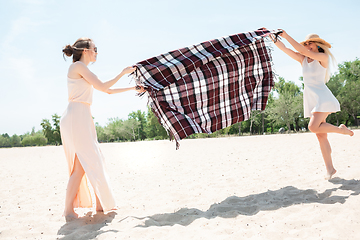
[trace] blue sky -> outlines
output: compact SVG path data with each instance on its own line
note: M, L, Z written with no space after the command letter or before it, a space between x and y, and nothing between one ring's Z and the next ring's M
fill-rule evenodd
M40 122L45 118L50 119L52 114L62 115L67 105L66 74L72 59L64 61L61 50L67 44L72 44L78 37L90 37L95 41L99 52L97 62L89 67L101 80L106 81L117 75L125 67L165 52L219 37L236 33L250 31L263 27L270 29L283 28L299 42L309 33L316 33L333 45L332 51L339 63L354 60L360 56L359 33L358 29L360 3L356 0L332 1L270 1L266 0L252 1L210 1L188 0L184 1L136 0L69 1L41 0L1 0L0 5L1 30L0 35L0 133L21 134L31 131L34 126L36 131L41 129ZM96 122L103 126L107 123L109 118L117 117L126 119L130 112L138 110L146 111L147 98L137 98L133 92L111 95L95 91L92 112ZM274 46L273 57L277 74L300 85L301 67L298 63L288 57ZM126 87L134 84L129 77L123 77L114 87Z

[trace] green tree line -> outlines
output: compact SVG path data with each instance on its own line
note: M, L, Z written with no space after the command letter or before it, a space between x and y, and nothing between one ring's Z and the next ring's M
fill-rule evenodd
M297 86L293 81L286 81L280 76L269 96L265 111L252 111L250 119L220 130L212 134L195 134L188 137L191 138L214 137L226 135L243 135L276 133L282 128L289 132L307 131L307 126L310 118L304 118L303 113L303 86ZM333 75L327 85L334 95L339 100L341 107L341 111L328 116L327 122L335 125L344 124L348 126L354 126L358 127L360 119L360 59L339 64L339 71ZM147 113L138 110L130 113L127 119L111 118L107 124L103 127L96 123L95 125L99 142L131 141L169 139L165 129L161 126L153 112L149 107ZM60 128L60 116L53 114L51 120L43 119L41 123L42 130L35 132L34 128L29 132L19 136L15 134L11 137L6 133L0 135L0 147L13 147L32 146L55 145L61 145Z

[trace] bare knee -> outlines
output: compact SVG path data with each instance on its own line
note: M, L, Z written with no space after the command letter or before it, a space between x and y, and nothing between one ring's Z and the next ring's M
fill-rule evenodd
M327 133L316 133L316 135L319 141L324 140L328 139L327 138Z
M83 176L85 172L77 156L75 156L73 171L71 175L72 176L77 177L81 177L82 179L82 175Z
M317 126L313 124L309 123L308 128L311 132L316 133L318 129L318 126Z
M85 173L83 169L82 168L80 169L76 169L78 170L73 169L75 170L73 171L71 176L75 177L82 178Z

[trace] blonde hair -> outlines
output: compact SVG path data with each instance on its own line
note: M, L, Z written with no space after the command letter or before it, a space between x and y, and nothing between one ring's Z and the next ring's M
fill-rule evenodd
M321 43L317 42L314 42L315 44L321 48L328 57L329 59L328 66L326 70L325 80L324 78L325 83L327 83L330 79L330 67L332 64L332 67L336 68L337 64L336 60L332 53L330 52L329 48L325 45ZM319 50L321 51L320 48Z

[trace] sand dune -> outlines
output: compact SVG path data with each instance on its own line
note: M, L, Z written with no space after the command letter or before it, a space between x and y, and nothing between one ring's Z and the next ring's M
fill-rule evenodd
M66 186L68 178L65 156L62 147L39 147L0 149L0 239L275 239L360 239L360 195L360 130L356 130L354 137L333 134L329 134L329 139L333 149L333 160L337 173L331 181L325 181L325 169L316 137L311 133L187 140L180 141L180 150L175 150L175 142L159 141L128 143L111 143L101 144L101 148L106 159L109 174L119 209L109 213L97 213L90 209L76 209L82 218L66 223L62 215Z

